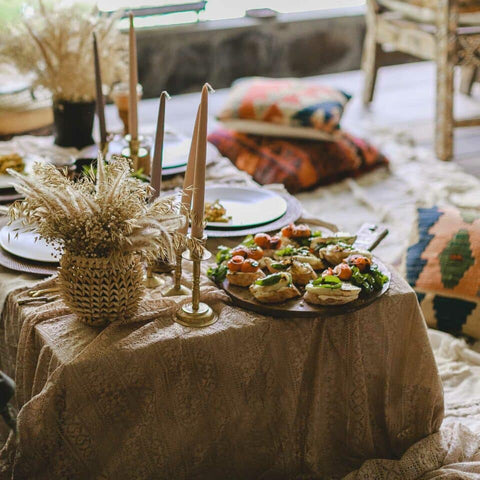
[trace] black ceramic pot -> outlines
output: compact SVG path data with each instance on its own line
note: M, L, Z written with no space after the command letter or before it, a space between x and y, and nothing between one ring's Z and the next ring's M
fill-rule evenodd
M64 147L75 147L79 149L94 143L92 134L95 110L96 105L95 102L79 102L57 101L53 104L55 135L55 144Z

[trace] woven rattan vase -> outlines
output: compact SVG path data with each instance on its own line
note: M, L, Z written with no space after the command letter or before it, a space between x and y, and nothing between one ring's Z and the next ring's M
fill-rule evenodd
M86 324L94 326L103 326L112 322L124 320L136 312L144 291L143 270L140 260L137 255L119 255L108 259L104 258L90 258L72 255L65 251L60 261L59 282L60 293L66 305Z

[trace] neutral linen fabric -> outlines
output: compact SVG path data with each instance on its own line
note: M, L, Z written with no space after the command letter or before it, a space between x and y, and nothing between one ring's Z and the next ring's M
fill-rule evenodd
M324 319L273 319L228 306L226 295L204 278L203 295L221 316L217 324L207 329L188 329L171 321L178 299L161 297L158 292L149 293L138 314L125 324L113 324L101 331L81 324L60 301L38 307L18 307L19 291L9 296L3 315L4 335L9 338L19 334L16 364L17 398L22 408L18 416L19 444L14 461L13 478L116 478L120 479L181 478L217 479L292 478L302 474L317 478L328 476L341 477L371 458L396 458L417 441L439 430L443 415L443 395L425 325L414 293L395 272L390 290L381 299L357 313ZM12 441L3 452L4 458L15 454ZM20 329L7 319L15 319Z
M185 338L190 336L206 343L205 331L185 332L181 326L171 323L171 317L166 316L164 320L150 320L147 313L145 321L127 326L113 326L103 332L85 327L67 315L63 315L61 308L58 320L49 318L53 305L37 307L24 307L20 316L15 300L18 294L10 296L2 317L2 342L5 337L14 351L10 350L10 362L6 361L4 354L0 355L2 362L1 367L14 375L15 353L21 330L24 339L30 339L31 352L27 355L31 362L19 373L20 385L30 385L30 388L20 387L28 392L22 398L32 398L27 403L19 418L21 427L24 422L27 428L29 415L34 415L34 420L30 426L35 432L29 431L25 441L39 442L41 429L48 425L53 425L58 437L58 427L63 423L57 424L59 410L49 411L50 417L37 413L38 402L48 404L51 398L58 399L57 407L69 406L69 412L73 411L70 403L71 397L65 388L71 378L78 379L85 385L83 395L90 391L95 379L88 367L97 360L84 361L98 346L98 355L102 355L103 346L110 342L111 346L103 356L102 366L114 357L109 352L120 351L125 354L132 353L141 338L141 350L150 348L153 352L158 346L158 332L164 321L168 323L164 333L174 336L179 332L176 353L183 353L187 345L194 346ZM388 174L384 172L375 172L355 181L351 180L329 187L324 187L299 196L304 206L315 216L337 224L343 228L354 231L364 221L381 222L387 225L391 233L375 252L385 261L398 262L407 244L409 231L413 222L415 209L419 206L454 204L458 206L468 206L472 208L480 208L480 181L464 173L454 164L436 162L431 153L423 149L412 146L406 138L393 139L388 131L382 136L377 132L376 141L391 159L391 170ZM475 458L477 449L477 437L472 437L465 424L478 434L480 433L480 423L476 418L480 417L480 386L478 380L478 366L480 362L471 361L472 351L464 344L441 332L429 331L430 336L434 349L446 395L446 421L439 434L427 436L418 442L413 444L399 463L405 467L411 466L411 471L419 475L411 478L440 478L445 479L478 478L480 473L479 465L471 462ZM331 334L334 318L326 322L318 321L310 323L306 321L274 320L264 318L262 322L263 328L261 335L266 339L284 324L290 329L297 329L299 324L303 323L305 328L318 328L319 344L328 345L329 351L340 361L345 358L340 355L343 346L348 346L348 337ZM124 370L116 371L115 388L110 389L114 398L106 405L110 410L110 404L119 405L122 401L124 390L117 387L125 382L132 382L134 376L138 383L129 392L145 395L148 399L148 387L143 393L143 385L149 386L158 378L164 378L164 369L154 368L156 364L150 367L150 374L153 370L152 377L137 377L138 372L124 376ZM402 471L390 460L382 460L383 455L380 451L376 460L368 461L364 464L363 469L352 473L354 479L371 479L382 478L378 472L383 471L391 475L384 478L410 478L405 475L406 469ZM236 377L243 378L244 371L256 377L247 386L257 385L256 379L260 378L271 379L269 372L261 368L270 348L257 352L257 357L253 363L243 363L245 356L239 357L240 368L225 381L233 382ZM205 444L199 440L194 446L180 444L177 454L195 469L198 463L192 463L191 459L203 455L206 460L211 459L211 450L205 453L204 447L208 449L217 448L216 444ZM126 428L124 436L112 438L97 425L84 437L86 450L91 432L101 432L100 440L106 444L111 443L113 452L109 460L112 464L120 462L124 451L116 452L116 448L128 437ZM251 182L245 174L244 179L238 179L239 172L225 159L223 164L212 164L209 175L216 176L212 181L222 181L228 177L230 181ZM209 379L197 389L190 399L183 399L190 402L188 407L196 417L204 415L196 406L199 398L210 400L216 387ZM240 318L227 325L226 330L243 330L245 338L259 340L248 322L253 321L250 313L238 311ZM272 445L262 443L254 431L249 441L258 447L252 456L248 458L248 464L259 464L257 450L272 448L281 448L285 443L282 436L277 436ZM170 356L161 356L160 360L171 367L173 372L179 372L173 381L169 378L168 388L179 387L188 383L188 378L184 377L184 370L179 370L178 365L172 363ZM285 390L278 393L274 400L270 398L270 403L261 403L264 415L273 415L291 396L286 396ZM339 376L332 376L331 370L326 370L329 380L337 386L330 392L327 388L322 391L330 398L335 398L335 404L344 405L337 399L338 391L346 381L344 377L345 369ZM136 403L122 404L122 409L113 420L127 422L128 426L135 430L127 420L137 407ZM417 341L413 331L404 326L395 342L407 348L412 340ZM381 325L390 325L393 316L389 310L387 317L377 324L371 338L362 338L364 342L371 342L380 337ZM238 415L237 403L232 403L231 398L238 399L237 393L223 401L218 408L221 414L227 407L233 416ZM61 434L65 436L59 440L59 444L65 451L64 440L68 434L75 436L83 422L77 423L73 422L70 429L62 426ZM316 444L312 454L306 447L311 445L306 436L300 435L297 440L306 439L301 448L307 459L320 455L316 451L322 449L322 443L317 449ZM195 371L209 364L204 358L204 349L197 349L197 343L194 350L199 353L195 358ZM284 365L297 365L306 357L302 349L296 358L291 354L285 358ZM157 402L146 400L140 403L143 412L149 409L158 412L162 406ZM155 453L149 456L149 462L162 462L169 457L160 449L155 449ZM250 410L260 403L257 396L257 403L253 402L254 396L250 395L250 389L246 389L243 394ZM105 398L105 392L92 391L92 399L96 401L89 402L89 406L101 404L101 400ZM204 431L208 431L210 423L206 421L195 430L196 439L201 439ZM2 451L3 465L8 465L7 458L14 450L11 445ZM151 417L145 420L143 413L135 420L141 420L137 429L146 429ZM210 328L216 332L214 337L222 340L227 333L218 333L217 329L223 325L223 321ZM332 420L325 420L329 426L338 416L335 410L332 415L328 411L321 414L326 419L332 417ZM439 344L432 340L432 335L444 335L443 347L439 348ZM142 475L143 462L135 461L134 473L138 471L138 476ZM272 469L259 478L281 478ZM418 463L426 454L431 460L418 470ZM404 374L415 378L417 374L417 364ZM427 416L427 423L434 432L434 414ZM330 365L319 358L317 365L320 371ZM49 450L39 453L42 461L48 461ZM427 383L435 379L435 371L432 366ZM129 444L136 449L140 448L136 444L137 437L133 436ZM341 458L326 458L331 463L343 463ZM8 283L16 278L16 273L7 273ZM381 368L380 357L375 356L375 368ZM143 345L143 335L145 331L149 332L147 344ZM24 460L20 455L17 468L25 467ZM169 188L177 187L182 183L174 179ZM416 404L414 408L425 405L423 396ZM468 449L451 448L456 445L471 445ZM319 392L321 385L317 381L312 391ZM166 421L171 422L177 418L176 413L169 416ZM403 396L398 396L394 407L398 408ZM368 449L368 435L361 442ZM231 312L230 307L223 306L222 313ZM198 470L194 470L190 478L198 478ZM237 442L230 450L235 453L239 447ZM255 418L258 425L262 425L261 421L268 422L262 418ZM193 423L186 423L184 429L192 429ZM217 378L217 372L212 370L212 375L206 378ZM80 329L82 331L83 343L78 341ZM319 476L306 474L303 478L316 478ZM304 389L300 389L298 396L305 395ZM220 449L226 450L221 438ZM305 373L305 384L311 380ZM475 472L466 477L464 471ZM160 308L155 307L158 315L162 314ZM57 344L62 345L62 349L54 349ZM345 474L348 465L341 466ZM251 343L244 341L245 346L249 348ZM285 372L281 371L280 380L285 376ZM222 171L228 172L226 177L222 177ZM124 479L122 471L117 477ZM7 472L1 477L10 478ZM350 469L360 467L360 462ZM242 426L243 417L237 422ZM99 422L104 418L102 410ZM67 458L73 457L69 450ZM412 294L407 294L410 303ZM352 321L352 326L361 324ZM111 343L112 337L119 340ZM405 449L410 445L405 440ZM245 452L236 453L236 458ZM136 358L137 354L132 354L130 358ZM61 395L65 395L64 400L60 401ZM382 393L387 388L384 383ZM83 478L74 475L70 478ZM30 475L22 478L35 478ZM392 476L395 470L398 476ZM247 321L247 328L242 327ZM130 478L135 478L130 471ZM80 415L87 414L81 410ZM106 367L101 371L109 371ZM370 317L368 322L374 322ZM25 330L21 329L23 322ZM219 421L225 417L219 416ZM304 426L310 428L310 423ZM145 444L140 442L143 449ZM179 410L184 411L185 406ZM401 461L409 459L406 463ZM227 476L223 478L236 478ZM224 345L220 340L219 345ZM351 374L356 373L356 368ZM426 424L425 429L430 429ZM3 366L9 364L9 368ZM31 318L24 322L27 317ZM38 424L40 418L42 423ZM103 478L99 476L92 478Z

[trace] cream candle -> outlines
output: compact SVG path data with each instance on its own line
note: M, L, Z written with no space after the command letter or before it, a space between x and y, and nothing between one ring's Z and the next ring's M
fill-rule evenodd
M197 112L192 138L188 159L187 168L185 174L183 186L181 205L184 212L190 212L193 192L193 185L195 169L195 162L198 133L198 126L200 115L201 106L199 106ZM188 222L178 231L183 234L186 234L188 230Z
M152 197L153 200L160 195L161 188L162 174L163 152L165 121L165 106L166 100L170 98L169 94L165 91L161 91L160 100L155 137L154 154L152 161L151 178L151 185L154 191Z
M93 32L93 40L94 62L95 77L96 93L96 100L97 114L99 123L100 137L100 145L103 146L106 144L107 138L104 105L104 98L102 88L102 82L100 64L98 49L97 40L95 32Z
M206 172L207 127L208 121L208 99L209 85L205 84L202 89L200 107L200 116L198 124L197 141L195 160L195 169L193 187L192 216L192 228L191 233L194 238L200 239L203 237L204 215L205 178Z
M129 19L130 24L129 29L129 130L132 140L138 140L138 113L137 109L138 107L137 92L138 76L137 53L136 39L134 25L134 17L132 12L129 12Z

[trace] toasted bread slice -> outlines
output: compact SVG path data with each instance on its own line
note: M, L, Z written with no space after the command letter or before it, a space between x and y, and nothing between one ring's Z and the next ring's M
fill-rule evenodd
M226 277L230 284L244 287L248 287L257 280L261 278L265 277L264 271L259 270L255 272L233 272L229 271L226 276Z
M358 298L361 289L349 283L344 282L341 288L336 289L326 288L319 286L307 285L304 298L307 303L318 305L340 305L352 302Z
M249 289L252 294L259 302L266 303L280 303L293 298L300 296L300 292L298 290L294 285L286 286L282 287L278 289L272 290L262 286L253 284Z

